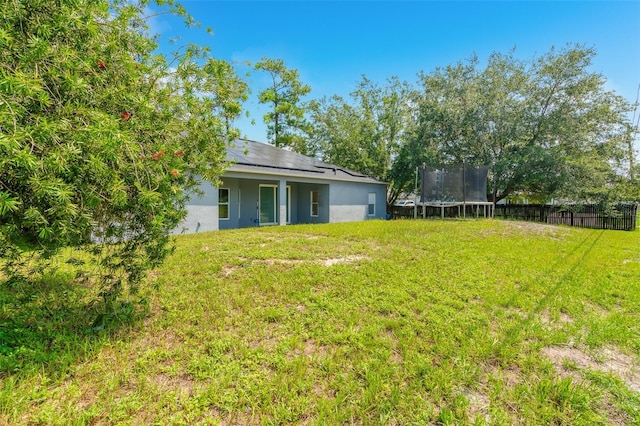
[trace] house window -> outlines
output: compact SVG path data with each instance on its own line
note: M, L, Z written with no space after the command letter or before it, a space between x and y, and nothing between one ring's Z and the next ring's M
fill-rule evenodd
M219 219L224 220L229 220L229 188L219 188L218 199Z
M368 216L375 216L376 193L368 193Z
M241 202L242 198L241 195L241 191L242 190L238 189L238 219L242 218L241 217Z
M310 195L311 203L311 216L316 218L319 214L319 192L317 191L311 191Z

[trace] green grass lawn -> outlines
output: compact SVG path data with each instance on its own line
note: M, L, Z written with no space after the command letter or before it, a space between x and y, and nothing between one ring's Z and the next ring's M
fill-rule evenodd
M0 424L363 424L407 425L448 424L640 424L640 233L581 229L492 220L410 221L406 220L236 230L179 237L176 252L162 268L149 274L159 290L149 292L148 316L139 320L124 319L122 326L93 331L84 316L79 290L62 275L36 289L0 288L0 328L7 342L0 353Z

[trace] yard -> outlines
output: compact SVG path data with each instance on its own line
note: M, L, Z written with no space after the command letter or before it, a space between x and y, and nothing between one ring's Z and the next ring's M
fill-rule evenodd
M243 229L179 237L176 252L162 268L149 274L158 290L149 292L148 314L142 319L126 319L95 331L83 319L82 288L67 285L64 276L30 289L0 286L0 330L8 343L0 347L0 424L378 424L389 425L464 424L640 424L640 232L606 231L494 220L404 221L406 220Z

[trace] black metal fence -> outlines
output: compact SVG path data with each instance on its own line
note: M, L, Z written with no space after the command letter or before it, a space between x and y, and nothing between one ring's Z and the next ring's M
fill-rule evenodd
M494 210L494 217L504 219L531 221L552 224L562 224L572 226L597 229L604 229L632 231L636 229L636 223L638 219L638 206L634 204L621 204L612 209L594 205L575 205L567 207L537 204L497 204ZM414 207L392 206L391 211L391 218L397 219L402 218L414 218ZM476 209L466 206L466 217L483 217L482 206L475 206ZM425 217L441 217L442 211L440 207L426 206ZM445 217L461 217L457 208L446 208L444 212ZM423 218L422 206L418 206L417 217Z
M497 218L512 219L573 226L586 228L620 230L632 231L636 229L637 215L637 204L623 204L610 208L594 205L575 205L569 206L533 205L507 204L495 206L494 215Z

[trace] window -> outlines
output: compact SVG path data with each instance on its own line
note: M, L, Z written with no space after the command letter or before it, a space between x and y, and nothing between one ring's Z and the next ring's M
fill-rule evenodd
M376 193L369 193L368 196L368 216L375 216Z
M242 218L241 217L241 202L242 198L241 195L241 191L242 190L238 189L238 219Z
M311 216L316 218L319 214L319 192L317 191L311 191L310 195L311 201Z
M229 189L225 188L220 188L218 195L219 219L223 219L225 220L229 219Z

